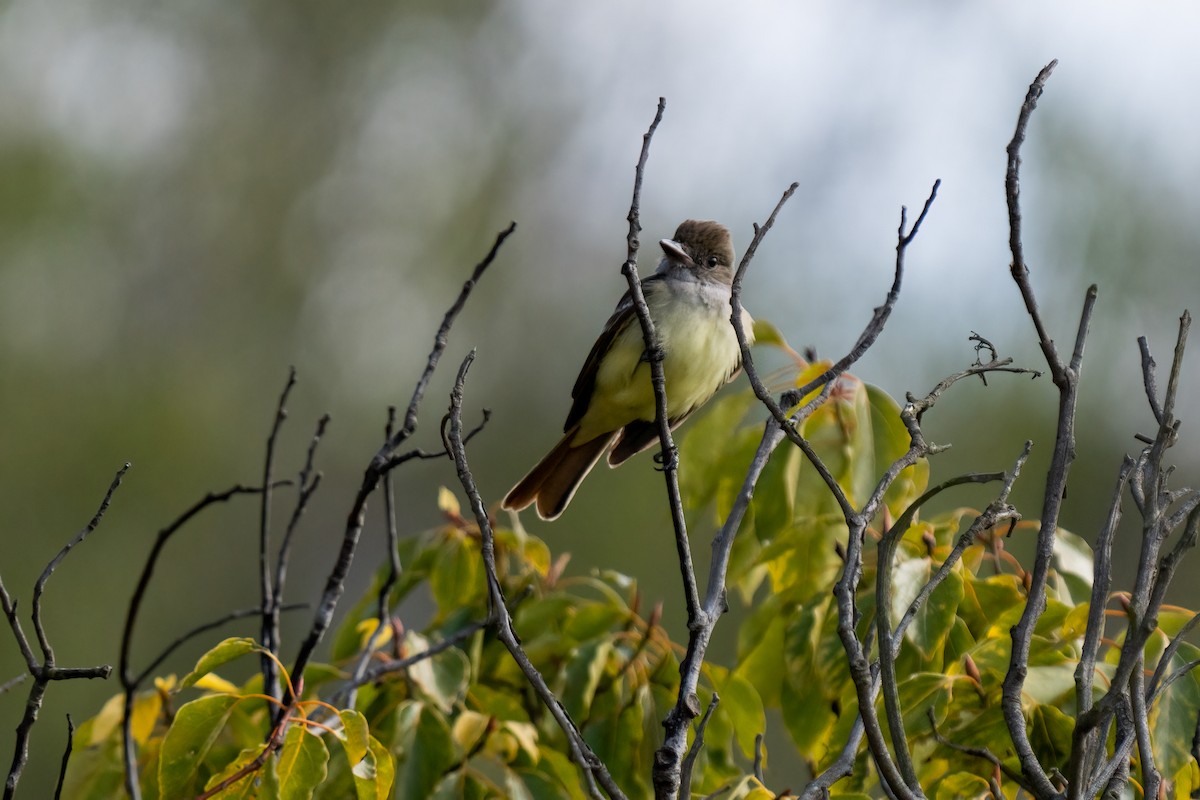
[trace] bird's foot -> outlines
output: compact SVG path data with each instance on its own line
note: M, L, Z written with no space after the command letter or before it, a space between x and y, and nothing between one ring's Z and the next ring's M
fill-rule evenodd
M668 457L664 457L664 453L661 450L653 455L653 459L657 466L657 471L677 470L679 463L678 447L672 444Z
M641 356L640 361L647 363L663 362L665 359L665 350L660 346L645 349Z

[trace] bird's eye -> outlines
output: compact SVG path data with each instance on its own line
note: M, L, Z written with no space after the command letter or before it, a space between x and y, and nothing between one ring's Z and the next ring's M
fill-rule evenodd
M717 256L709 256L706 261L707 266L710 268L714 268L719 264Z

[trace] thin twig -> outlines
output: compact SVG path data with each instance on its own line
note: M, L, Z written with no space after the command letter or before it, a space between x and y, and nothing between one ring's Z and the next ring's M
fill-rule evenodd
M35 583L32 595L32 622L47 665L54 665L54 654L43 628L41 617L41 598L46 584L52 574L69 552L95 530L110 505L113 496L132 464L125 463L118 471L107 490L99 507L87 525L77 533L73 539L61 549L47 565Z
M361 675L354 679L354 685L359 686L372 682L385 675L403 671L420 662L458 645L492 623L489 619L470 623L438 642L421 651L401 658L384 661L363 671Z
M1097 294L1096 286L1091 286L1087 291L1070 363L1062 361L1041 317L1023 253L1019 191L1020 148L1025 138L1029 120L1056 62L1052 61L1038 75L1030 86L1019 114L1016 129L1007 149L1008 158L1006 189L1012 259L1011 272L1035 329L1052 378L1060 393L1056 438L1044 491L1043 504L1036 544L1036 553L1022 616L1011 632L1012 646L1009 665L1002 687L1002 711L1018 759L1035 798L1055 798L1060 794L1037 759L1030 742L1021 701L1035 625L1045 607L1047 581L1066 482L1075 453L1074 430L1079 378L1084 346Z
M808 784L800 796L800 800L818 800L818 798L828 798L830 787L840 780L852 774L859 746L862 740L865 729L861 714L855 720L843 749L837 758Z
M368 464L360 487L348 512L338 555L328 577L309 632L299 648L291 675L301 676L313 653L331 624L351 566L365 521L367 501L389 469L389 460L395 449L415 431L419 406L432 375L448 343L448 333L479 279L495 259L503 243L516 229L515 221L499 233L487 255L476 266L454 302L447 311L434 338L434 344L414 391L400 429L387 439Z
M283 746L287 730L290 724L290 716L293 706L288 706L284 711L258 755L252 760L212 787L197 795L195 800L208 800L221 794L224 790L256 772L264 766L268 758Z
M75 731L75 726L69 712L66 716L67 724L67 739L62 759L54 796L55 800L59 800L61 796L67 769L73 749L73 738Z
M277 554L273 592L271 625L273 632L273 641L282 645L280 630L280 612L283 607L283 598L294 535L312 497L319 487L323 477L321 472L315 470L314 465L316 452L330 420L329 414L323 414L318 420L316 428L307 450L305 461L297 479L298 495L286 528Z
M1165 486L1173 468L1163 466L1164 456L1177 439L1179 423L1173 416L1190 318L1186 311L1181 318L1170 377L1161 406L1150 403L1158 424L1157 434L1136 458L1129 480L1130 492L1142 518L1142 540L1134 586L1127 603L1128 622L1116 667L1110 679L1110 688L1094 706L1077 714L1070 774L1078 780L1089 773L1088 767L1103 757L1107 732L1114 717L1120 727L1122 711L1130 716L1129 724L1141 749L1148 734L1148 693L1156 692L1155 684L1161 674L1157 669L1147 690L1141 675L1145 644L1157 628L1158 614L1166 595L1167 588L1184 553L1195 545L1200 519L1194 513L1200 498L1193 492L1172 492ZM1159 562L1161 549L1171 532L1186 520L1188 524L1172 550ZM1144 780L1154 783L1157 776L1152 764L1145 764L1151 768L1143 773ZM1172 503L1182 500L1174 513L1169 513ZM1147 397L1155 396L1153 390L1146 386ZM1135 687L1139 697L1130 696Z
M1031 452L1032 442L1026 441L1022 452L1015 462L1013 469L1001 476L1004 482L1001 492L959 537L950 553L913 599L892 632L891 649L893 654L897 653L905 632L922 605L953 568L967 548L971 546L981 532L994 528L1004 521L1014 522L1020 518L1016 509L1007 503L1008 496Z
M640 244L640 198L645 169L654 132L662 119L665 108L665 99L660 97L653 121L643 137L643 143L636 167L632 201L628 215L627 256L622 268L628 284L630 297L642 329L656 408L656 422L660 436L662 472L664 476L682 576L689 629L703 623L702 612L677 476L678 459L677 450L672 437L663 362L664 356L650 312L644 296L637 268L637 255Z
M1021 773L1007 766L987 747L975 747L963 745L947 739L938 729L934 711L931 707L926 713L934 739L941 745L961 753L985 760L989 762L1011 780L1026 791L1030 791Z
M1095 666L1105 627L1105 611L1112 580L1112 546L1121 517L1121 502L1134 465L1133 459L1125 455L1118 474L1117 483L1112 495L1106 520L1098 535L1094 551L1093 580L1087 623L1079 662L1075 671L1077 718L1092 709ZM1082 786L1086 781L1086 777L1094 768L1100 749L1101 730L1096 729L1086 730L1077 725L1072 736L1071 760L1068 766L1068 780L1072 786Z
M124 692L123 747L126 771L125 776L125 787L132 800L141 798L137 775L136 747L132 732L134 693L138 687L138 681L132 673L131 662L131 652L133 635L140 609L158 560L167 542L186 524L202 511L215 504L226 502L237 495L258 494L263 491L262 487L247 487L240 484L218 493L209 493L164 528L159 531L149 553L131 599L129 609L126 615L120 651L119 674ZM278 481L274 487L290 485L290 481Z
M1139 765L1141 773L1144 797L1158 798L1162 777L1157 767L1151 740L1150 723L1148 717L1148 705L1146 698L1144 650L1134 670L1130 674L1129 694L1134 728L1137 740Z
M352 673L350 685L346 699L346 706L355 707L358 686L362 685L367 666L378 642L387 628L391 615L390 594L399 579L402 568L398 548L398 532L395 513L394 484L390 470L384 478L384 512L389 570L377 594L376 626L363 649ZM384 437L390 440L394 432L397 409L389 405Z
M1025 140L1029 120L1043 92L1046 83L1057 64L1057 60L1053 60L1041 70L1029 87L1020 111L1014 134L1007 147L1006 193L1009 223L1009 244L1013 259L1011 266L1012 275L1020 290L1028 313L1035 327L1039 342L1056 384L1062 384L1064 366L1059 358L1053 342L1042 320L1029 278L1029 271L1024 258L1022 238L1022 217L1019 202L1019 187L1020 149Z
M105 665L83 668L61 668L56 666L54 652L41 621L41 596L50 577L69 552L97 528L130 465L126 463L119 469L91 520L55 556L47 565L35 583L32 595L32 621L44 658L40 665L17 617L17 605L0 580L0 604L24 658L28 673L34 680L28 692L23 715L16 729L13 760L6 778L3 796L5 800L12 798L28 760L30 735L39 715L49 683L53 681L96 678L107 679L111 673L111 666ZM4 688L11 688L16 682L11 680Z
M709 720L719 704L720 700L719 695L714 690L709 704L703 716L698 723L694 739L683 760L679 795L684 798L691 798L691 780L695 762L704 746L704 736ZM761 772L761 763L759 759L758 768Z
M761 442L730 513L712 543L712 557L703 605L693 611L689 602L689 642L680 669L681 679L676 702L664 721L665 735L663 744L656 753L653 772L656 798L673 798L679 795L689 726L701 711L696 693L708 645L716 625L726 606L726 577L734 539L751 501L756 484L771 454L783 439L782 427L773 420L768 420ZM755 226L755 235L740 264L731 296L731 319L744 356L749 352L738 294L740 282L759 244L770 229L784 204L797 187L793 183L777 203L765 223ZM680 515L676 530L682 568L695 582L680 504ZM796 424L795 416L784 424ZM685 561L683 551L686 546L688 555Z
M263 691L269 698L278 698L280 691L276 663L280 647L278 626L273 624L279 619L272 609L275 599L270 562L270 519L275 448L278 435L287 416L286 404L289 395L296 382L296 369L289 366L288 376L277 403L265 451L260 502L258 551L261 615L261 639L265 652L260 658L260 667L263 678Z
M140 685L155 672L162 663L183 644L200 635L223 626L233 621L261 614L261 607L253 607L232 611L218 618L197 626L180 635L162 650L133 680L134 685ZM309 608L308 603L294 603L282 606L279 610L286 612Z
M465 380L475 354L473 349L462 363L451 394L448 436L459 479L467 496L480 531L482 553L488 587L489 603L497 637L505 646L539 698L547 708L566 737L572 758L583 774L590 795L594 798L602 798L598 785L602 786L611 798L625 798L605 766L590 748L574 723L521 646L508 611L497 572L493 531L490 519L467 462L462 427L461 414Z

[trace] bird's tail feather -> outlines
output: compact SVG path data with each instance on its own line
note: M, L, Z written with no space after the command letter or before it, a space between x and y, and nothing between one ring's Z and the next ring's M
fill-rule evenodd
M615 438L617 431L581 444L573 444L572 440L578 429L572 428L548 454L507 494L502 503L502 507L511 510L521 510L535 503L539 517L551 521L561 515L573 497L580 484Z

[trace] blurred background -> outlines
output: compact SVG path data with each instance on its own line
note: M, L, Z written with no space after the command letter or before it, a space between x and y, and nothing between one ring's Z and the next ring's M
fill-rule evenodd
M115 663L129 594L156 531L208 491L259 481L265 441L289 364L299 373L279 449L278 474L295 473L320 413L333 416L318 462L326 477L298 540L288 600L315 599L335 554L354 488L381 435L388 404L406 405L443 311L502 226L520 224L456 324L414 441L434 449L452 375L469 347L480 348L466 399L472 417L489 406L494 420L470 447L475 476L492 504L557 438L577 369L625 285L620 273L634 163L659 95L668 103L653 145L643 196L643 272L659 258L656 243L686 217L715 218L731 226L740 252L790 181L801 185L758 253L744 290L747 308L779 326L793 346L836 358L850 346L889 286L901 204L915 215L937 177L943 189L909 256L904 291L886 333L854 373L895 395L923 391L976 357L966 337L976 330L1023 366L1044 364L1008 269L1003 154L1028 83L1051 58L1059 59L1024 149L1025 247L1043 310L1060 347L1069 350L1086 286L1101 286L1085 367L1077 456L1063 523L1092 541L1123 453L1136 450L1134 432L1153 432L1141 388L1136 336L1148 335L1164 379L1181 310L1199 301L1200 101L1188 88L1200 80L1199 11L1104 3L886 4L470 2L163 4L134 0L13 0L0 13L0 576L24 609L43 565L90 517L119 466L133 465L99 530L64 562L47 585L43 614L61 666ZM525 522L555 550L573 552L572 571L608 566L638 577L649 602L667 599L666 623L679 635L684 623L660 479L646 456L619 471L597 470L559 523ZM135 660L144 665L173 634L256 600L257 505L252 499L211 510L168 546L136 639ZM1052 447L1056 392L1049 380L999 376L959 385L926 420L930 438L955 448L934 461L933 476L1007 468L1030 437L1036 452L1016 499L1029 519L1039 515L1037 486ZM64 713L85 720L118 688L115 681L52 685L21 790L36 797L50 785L65 741ZM416 462L398 472L402 533L437 524L436 486L457 486L449 462ZM355 599L384 557L379 519L372 515L345 597ZM0 754L9 754L26 687L0 696ZM1178 477L1195 484L1200 453L1185 424ZM0 683L23 670L11 636L0 635ZM1200 369L1190 353L1180 413L1196 408ZM306 611L289 619L289 652L311 617ZM166 666L184 672L204 645L197 643ZM965 493L948 502L982 505L989 495ZM695 531L696 550L707 563L707 532ZM281 491L274 518L284 520L290 495Z

